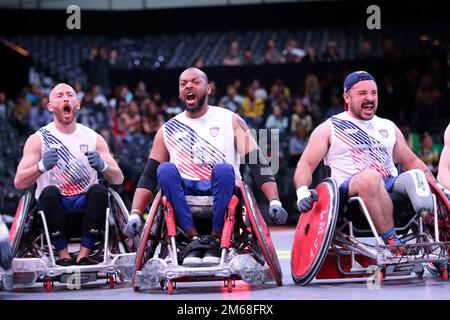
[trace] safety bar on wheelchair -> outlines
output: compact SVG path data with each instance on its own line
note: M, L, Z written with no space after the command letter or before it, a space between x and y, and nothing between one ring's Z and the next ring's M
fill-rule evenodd
M357 197L352 197L348 199L348 201L349 203L357 201L359 204L360 208L363 212L366 218L375 237L377 244L382 245L383 245L383 243L380 238L378 233L376 230L372 220L369 214L366 206L362 198L355 196Z
M176 241L175 243L176 229L175 220L173 208L171 204L164 195L162 199L162 200L164 208L165 208L164 213L166 221L166 225L169 238L170 236L171 246L170 245L169 248L170 254L172 258L174 266L178 266L178 261L176 249Z
M439 234L438 221L437 206L437 202L436 197L433 193L432 195L433 201L433 205L434 211L433 209L434 218L435 238L435 242L439 242Z
M109 258L108 242L109 236L109 220L110 210L109 206L106 210L106 214L105 229L104 248L104 258L103 263L105 263L106 264Z
M49 251L50 258L52 267L56 267L56 262L54 256L49 233L45 215L43 211L44 210L40 210L38 211L42 218L43 225L46 239Z

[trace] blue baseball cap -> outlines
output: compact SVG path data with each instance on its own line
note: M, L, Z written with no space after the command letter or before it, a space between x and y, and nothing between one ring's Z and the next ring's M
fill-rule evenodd
M343 90L344 88L344 93L351 89L352 86L361 81L370 80L376 82L375 78L372 75L365 71L356 71L351 73L345 78L344 85ZM348 106L345 102L344 105L344 110L348 110Z

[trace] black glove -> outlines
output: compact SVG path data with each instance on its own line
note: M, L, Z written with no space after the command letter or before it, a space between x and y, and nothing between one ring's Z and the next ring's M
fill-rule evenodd
M282 206L281 202L277 200L273 200L270 202L269 213L269 217L272 222L278 224L283 224L286 222L288 214Z
M300 212L301 213L307 212L311 210L314 204L318 199L318 195L316 191L313 189L309 189L305 186L301 186L297 191L297 198L298 196L297 205Z
M51 170L58 162L59 157L58 156L57 149L53 148L51 148L45 152L42 158L38 163L38 168L41 173Z

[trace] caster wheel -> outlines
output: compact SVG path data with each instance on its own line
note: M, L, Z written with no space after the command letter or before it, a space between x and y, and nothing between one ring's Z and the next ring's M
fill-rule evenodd
M169 280L167 283L167 291L169 295L173 295L174 291L174 285L172 280Z
M108 281L110 289L113 289L115 286L115 280L113 275L111 275L110 277L109 275Z
M227 282L227 289L228 293L232 293L233 288L233 284L231 279L228 279Z

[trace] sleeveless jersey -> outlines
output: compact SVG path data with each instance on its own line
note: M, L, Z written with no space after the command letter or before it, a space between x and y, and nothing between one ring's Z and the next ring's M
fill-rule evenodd
M38 199L43 189L50 185L56 186L61 192L62 196L71 196L85 193L91 185L97 183L97 172L90 166L85 151L96 151L96 145L97 133L91 129L81 124L77 124L76 130L70 134L66 134L59 131L55 128L54 121L39 129L37 132L41 140L41 159L45 152L51 148L56 148L58 153L59 159L57 165L50 170L42 174L37 180L37 187L35 195L36 199Z
M347 112L343 112L328 119L327 122L331 128L331 141L329 149L324 159L325 165L331 166L331 175L336 181L339 187L346 180L360 171L369 168L376 170L382 177L397 176L398 172L392 159L393 148L396 142L395 131L395 125L389 120L375 116L369 121L360 120L352 118Z
M171 119L163 125L163 133L165 145L169 153L170 158L170 162L175 164L182 178L192 180L210 180L213 165L221 163L226 163L233 166L236 177L236 185L241 179L239 171L239 155L234 144L234 132L232 122L233 112L227 109L213 106L209 106L209 110L202 117L195 119L187 118L184 111Z

